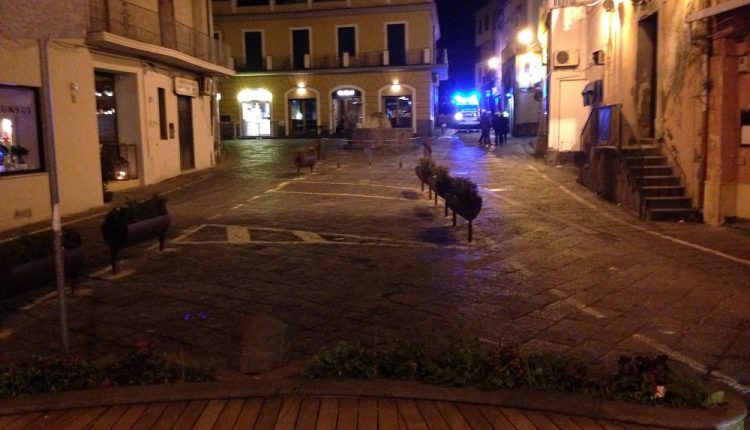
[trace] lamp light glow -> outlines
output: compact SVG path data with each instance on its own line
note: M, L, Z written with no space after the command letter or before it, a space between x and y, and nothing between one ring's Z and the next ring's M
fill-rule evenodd
M531 29L527 28L518 33L518 42L524 45L531 45L534 39L534 34Z

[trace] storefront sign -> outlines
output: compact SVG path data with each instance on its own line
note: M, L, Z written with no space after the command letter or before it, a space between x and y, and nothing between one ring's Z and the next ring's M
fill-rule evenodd
M336 94L341 97L350 97L355 95L355 90L351 89L339 89Z
M174 77L174 90L175 94L180 95L194 97L199 97L199 85L197 80L180 77Z

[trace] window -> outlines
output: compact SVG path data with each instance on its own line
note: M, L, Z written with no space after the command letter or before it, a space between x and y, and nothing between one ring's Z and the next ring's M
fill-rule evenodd
M160 137L163 140L167 140L169 136L168 135L168 130L166 108L166 93L164 88L158 88L159 117Z
M244 31L245 62L244 67L239 67L243 70L248 71L257 71L264 70L263 45L263 35L261 31Z
M395 24L387 24L387 46L389 53L389 65L402 65L406 64L406 25L402 23Z
M310 30L306 29L294 29L292 31L293 69L305 69L305 56L310 54Z
M348 52L351 57L356 56L356 31L355 27L340 27L337 29L338 45L338 54L340 58L344 52Z
M238 7L249 6L258 6L269 5L269 0L237 0L237 5Z
M383 104L385 112L389 119L393 128L412 128L412 96L387 96L383 98Z
M486 15L484 17L484 30L487 31L489 30L489 17L490 16Z
M31 171L39 171L43 169L43 159L41 147L39 118L37 98L38 94L36 89L16 86L0 86L0 175L10 174Z
M481 20L478 20L477 23L477 33L478 35L482 33L482 24Z

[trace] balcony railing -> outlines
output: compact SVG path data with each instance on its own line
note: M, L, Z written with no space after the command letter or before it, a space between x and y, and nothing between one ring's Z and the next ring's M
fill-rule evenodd
M203 32L165 16L161 16L158 12L143 7L124 0L88 0L89 10L88 32L107 32L141 42L173 49L199 59L229 68L233 67L229 56L227 47Z
M385 51L361 52L354 56L345 55L340 57L335 54L321 54L311 55L307 54L303 57L299 57L295 63L291 56L267 56L260 62L257 57L254 61L248 62L246 58L240 57L234 57L236 70L240 72L267 71L287 71L311 69L325 69L358 68L426 65L447 65L447 58L445 50L422 49L397 53Z

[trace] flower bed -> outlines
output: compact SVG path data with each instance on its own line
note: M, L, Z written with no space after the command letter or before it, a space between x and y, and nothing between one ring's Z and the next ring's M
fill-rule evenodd
M168 362L147 343L141 341L136 350L118 360L98 363L79 359L54 357L50 358L33 357L16 362L5 360L0 361L0 397L14 397L22 395L122 386L129 386L191 382L214 381L213 372Z
M317 355L302 375L311 378L348 378L412 380L435 385L458 387L474 387L485 390L494 390L520 388L590 395L600 399L679 407L699 408L721 403L724 394L720 392L710 394L706 387L693 378L671 371L666 356L648 357L621 357L616 373L602 377L593 377L585 364L569 356L556 354L533 354L525 356L510 348L489 348L477 342L456 341L428 347L405 342L397 342L367 348L357 343L339 342L336 346Z

